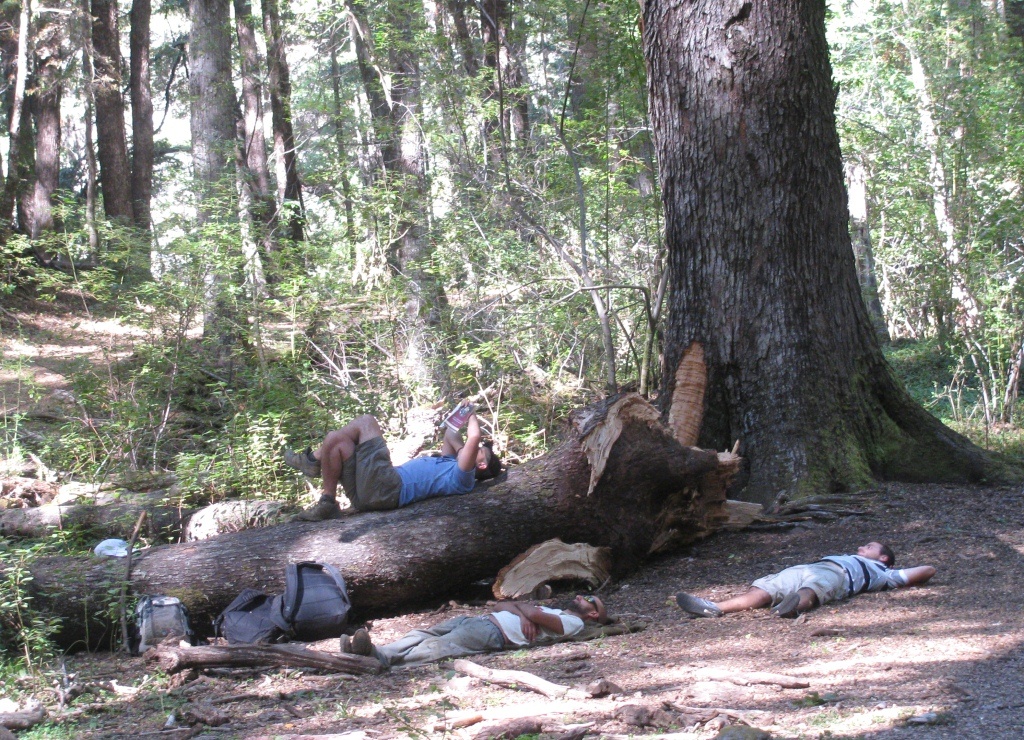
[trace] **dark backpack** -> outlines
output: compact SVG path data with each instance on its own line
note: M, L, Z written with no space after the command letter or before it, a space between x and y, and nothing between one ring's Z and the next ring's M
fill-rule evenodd
M293 639L304 641L316 641L340 636L344 630L351 605L343 577L334 566L307 561L287 565L286 570L286 590L280 601L279 609L274 608L272 620Z
M314 641L340 636L343 632L351 606L343 578L338 570L332 566L308 561L287 565L285 595L271 596L253 589L245 589L214 621L215 634L222 636L231 644L284 642L289 640Z
M195 635L191 628L187 609L178 598L158 595L154 596L147 595L142 597L136 605L134 623L129 635L129 647L132 655L139 655L169 637L175 636L187 640L192 646L196 644Z
M231 644L273 643L282 641L285 632L275 624L271 617L272 611L277 608L280 597L272 597L254 589L244 589L214 621L215 636L222 636Z

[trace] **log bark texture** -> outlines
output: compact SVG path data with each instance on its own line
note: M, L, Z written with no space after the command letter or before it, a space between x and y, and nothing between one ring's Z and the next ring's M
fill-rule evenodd
M547 455L510 470L508 477L468 495L443 497L393 511L365 513L340 520L317 523L298 522L228 534L205 541L153 548L139 557L130 578L134 593L174 595L187 604L198 632L246 586L274 593L284 591L284 564L305 559L335 564L346 577L356 615L365 618L440 599L478 580L494 577L504 565L533 545L556 537L611 549L613 576L629 571L646 556L659 536L660 514L668 501L673 507L672 528L683 527L683 510L689 508L690 539L712 531L706 523L724 521L724 485L711 488L701 483L718 476L719 454L679 445L664 426L647 415L618 414L635 406L629 393L575 413L567 441ZM36 605L64 619L59 642L98 645L111 638L105 595L124 572L101 559L51 558L36 562L31 585ZM623 425L595 489L587 496L591 475L583 440L613 420Z
M271 666L282 666L320 669L355 675L375 674L383 671L381 664L375 659L356 655L329 653L309 649L301 645L241 645L181 647L162 645L146 653L145 658L149 662L155 662L168 673L174 673L191 668Z
M86 504L66 505L53 504L32 508L9 509L0 513L0 535L8 537L42 537L55 530L74 528L92 534L99 539L113 537L126 539L131 534L134 523L142 512L146 511L149 524L147 532L151 535L166 534L178 536L192 511L177 507L150 503L125 503L123 504L97 505Z

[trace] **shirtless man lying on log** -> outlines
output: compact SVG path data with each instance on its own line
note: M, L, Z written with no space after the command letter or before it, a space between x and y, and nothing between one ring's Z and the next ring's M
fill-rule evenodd
M465 416L466 438L464 443L455 429L447 425L440 457L419 457L397 467L393 466L378 420L370 415L361 416L341 429L328 433L319 449L302 452L285 451L284 462L312 478L323 476L323 492L319 502L296 517L303 521L322 521L342 516L337 500L337 487L340 481L354 509L364 511L396 509L427 498L469 493L477 481L496 477L501 471L501 462L488 442L483 442L479 421L471 409Z
M683 610L694 617L720 617L727 613L771 606L771 611L780 617L792 618L819 605L839 600L862 593L888 590L922 584L929 580L936 572L933 566L921 566L898 570L894 568L896 559L894 551L888 546L873 541L859 548L856 555L829 555L814 563L794 566L755 581L746 593L720 602L714 602L685 593L678 593L675 600Z
M560 609L509 601L498 602L491 613L479 617L459 616L423 630L414 630L388 645L374 646L366 629L361 628L351 636L341 636L341 652L376 657L384 667L417 665L475 654L530 646L545 638L551 640L572 636L583 630L586 622L605 624L609 622L605 606L597 596L577 595L571 603Z

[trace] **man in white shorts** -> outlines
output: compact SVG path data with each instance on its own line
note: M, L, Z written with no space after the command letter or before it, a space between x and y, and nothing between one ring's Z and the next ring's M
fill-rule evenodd
M341 652L377 657L384 667L419 665L446 659L481 653L529 646L546 639L552 641L572 636L583 630L585 622L608 623L607 613L602 601L597 596L578 594L570 604L561 609L538 606L524 602L499 601L491 613L479 617L459 616L423 630L412 630L394 643L374 647L366 630L361 628L350 638L346 636L341 637Z
M921 566L899 570L895 569L895 554L889 546L876 542L871 542L859 548L856 555L828 555L818 562L790 567L778 573L754 581L746 593L721 602L714 602L685 593L678 593L675 600L686 613L698 617L719 617L726 613L771 606L774 614L786 618L793 618L814 607L862 593L879 591L922 584L929 580L936 572L933 566Z

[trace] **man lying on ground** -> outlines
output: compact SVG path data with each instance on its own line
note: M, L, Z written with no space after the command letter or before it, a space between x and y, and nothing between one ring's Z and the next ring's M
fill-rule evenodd
M778 573L754 581L751 587L746 593L721 602L714 602L685 593L679 593L676 597L677 604L686 612L697 617L719 617L726 613L771 606L772 613L785 618L794 618L803 612L820 605L859 594L923 584L935 574L935 567L924 566L895 570L895 554L889 546L873 541L859 548L856 555L828 555L818 562L790 567Z
M424 499L440 496L465 494L472 490L476 482L497 476L501 471L501 462L488 443L483 443L479 420L474 412L467 417L465 443L451 428L446 428L440 457L419 457L397 467L393 466L379 423L372 415L361 416L343 428L329 433L318 450L302 452L285 451L285 463L314 478L323 475L323 492L319 502L295 518L305 521L321 521L342 516L337 500L337 486L340 481L353 508L359 511L396 509Z
M478 617L462 616L453 618L427 629L411 631L395 642L380 646L374 646L366 629L357 630L353 637L343 636L340 643L342 652L376 657L385 668L400 665L410 666L481 653L531 646L544 639L553 640L572 636L583 630L586 621L605 625L609 622L604 604L597 596L577 595L570 604L561 609L538 606L525 602L500 601L491 613Z

